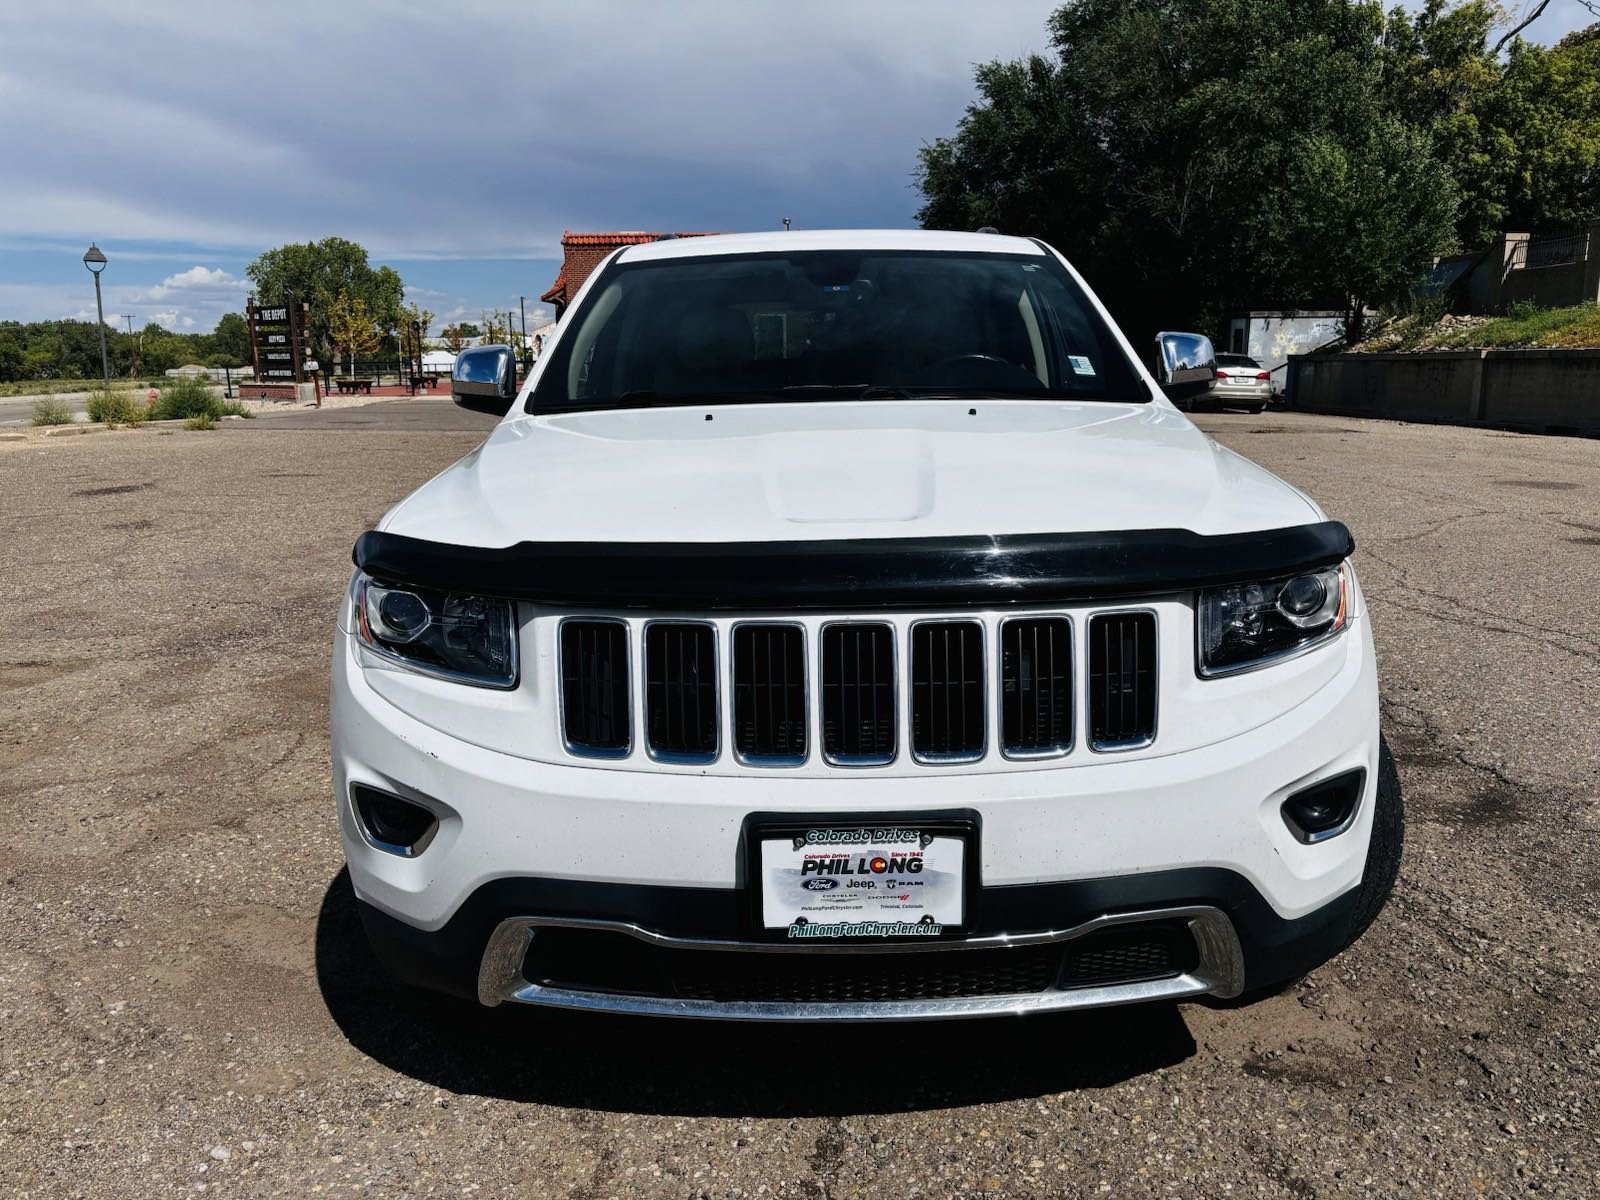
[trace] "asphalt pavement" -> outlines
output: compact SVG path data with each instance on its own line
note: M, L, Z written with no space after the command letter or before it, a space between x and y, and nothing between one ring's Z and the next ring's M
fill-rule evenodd
M1600 603L1600 441L1272 413L1199 417L1216 438L1297 483L1352 527L1380 654L1384 717L1410 810L1408 850L1394 901L1358 945L1286 992L1247 1006L1188 1004L1021 1021L799 1030L480 1010L395 990L366 950L354 918L328 792L327 679L332 626L354 538L407 491L473 447L493 422L432 399L229 422L215 432L142 429L0 445L0 588L8 615L0 662L0 1058L0 1194L18 1197L240 1196L841 1197L1587 1197L1600 1193Z

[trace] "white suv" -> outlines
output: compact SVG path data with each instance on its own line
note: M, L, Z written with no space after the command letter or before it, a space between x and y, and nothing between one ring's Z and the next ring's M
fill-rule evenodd
M1399 863L1401 800L1379 731L1374 648L1345 530L1300 492L1207 438L1176 410L1070 265L1043 243L985 233L798 232L666 240L619 250L586 283L531 376L513 396L507 348L480 347L457 363L457 400L506 414L484 445L420 488L359 539L332 660L332 774L346 854L362 917L379 958L399 978L481 1000L624 1012L778 1020L916 1018L1012 1013L1255 991L1297 976L1349 944L1381 908ZM1204 389L1209 348L1196 338L1186 375Z

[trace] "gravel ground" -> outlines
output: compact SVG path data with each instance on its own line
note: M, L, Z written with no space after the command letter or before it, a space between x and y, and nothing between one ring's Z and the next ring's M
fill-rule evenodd
M1299 985L1247 1008L1196 1004L984 1024L800 1031L476 1010L387 990L358 935L327 793L326 696L330 632L353 538L414 485L472 447L488 422L438 400L238 422L212 433L125 431L0 448L0 587L10 619L0 658L0 794L9 823L0 857L0 1194L18 1197L217 1195L688 1197L1345 1197L1592 1196L1600 1191L1600 1016L1596 844L1600 829L1600 442L1279 414L1201 417L1218 438L1302 486L1353 527L1382 657L1384 709L1410 812L1409 851L1394 901L1361 943Z

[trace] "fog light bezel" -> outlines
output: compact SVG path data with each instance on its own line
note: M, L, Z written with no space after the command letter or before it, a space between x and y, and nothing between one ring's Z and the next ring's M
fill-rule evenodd
M352 782L349 786L349 801L352 818L363 841L372 848L401 858L414 859L423 853L438 834L441 823L440 815L433 807L413 796L407 796L363 782ZM380 802L395 802L426 813L431 819L425 830L409 843L389 840L374 826L382 823L381 817L375 822L363 800L365 796Z
M1292 836L1302 844L1317 845L1337 837L1346 832L1352 827L1360 813L1366 785L1367 771L1365 767L1356 767L1318 780L1311 784L1297 789L1283 799L1279 806L1280 815ZM1308 829L1291 814L1291 806L1310 794L1344 788L1354 781L1353 794L1346 809L1335 824L1319 829Z

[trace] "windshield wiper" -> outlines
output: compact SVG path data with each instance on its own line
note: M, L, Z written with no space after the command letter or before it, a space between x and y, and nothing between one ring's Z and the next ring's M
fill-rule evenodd
M954 398L961 399L1011 399L1127 403L1144 403L1143 398L1132 400L1111 396L1104 392L1083 392L1059 390L994 387L969 387L953 388L944 387L919 390L915 393L917 398L932 399Z

